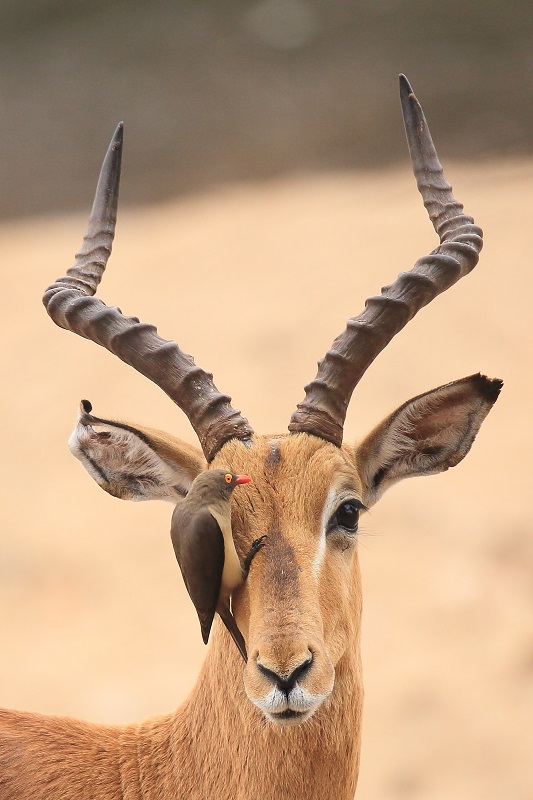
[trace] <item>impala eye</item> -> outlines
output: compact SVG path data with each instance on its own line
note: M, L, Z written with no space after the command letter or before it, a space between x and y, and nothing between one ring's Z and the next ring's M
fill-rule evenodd
M360 510L364 508L363 504L355 498L342 503L330 520L329 529L342 528L349 532L353 533L357 531Z

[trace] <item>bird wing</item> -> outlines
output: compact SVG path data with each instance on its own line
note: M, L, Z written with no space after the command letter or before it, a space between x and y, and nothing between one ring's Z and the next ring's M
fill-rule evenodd
M191 513L187 508L185 502L185 507L173 517L171 528L171 536L175 552L187 590L196 609L200 623L203 641L207 643L220 594L222 574L224 565L224 540L219 524L207 509L198 509Z

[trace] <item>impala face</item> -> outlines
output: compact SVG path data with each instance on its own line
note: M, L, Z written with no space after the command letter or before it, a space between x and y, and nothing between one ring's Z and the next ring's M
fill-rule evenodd
M255 437L252 449L230 442L219 456L235 465L246 464L253 480L246 490L233 497L232 524L237 550L245 554L252 540L265 534L267 538L263 550L254 558L245 587L234 595L233 610L247 643L248 661L244 674L246 694L271 722L286 725L298 724L309 718L334 689L336 665L344 655L354 629L358 629L360 614L360 584L357 554L357 524L359 511L363 506L360 481L354 466L342 450L315 437L301 435L266 439Z

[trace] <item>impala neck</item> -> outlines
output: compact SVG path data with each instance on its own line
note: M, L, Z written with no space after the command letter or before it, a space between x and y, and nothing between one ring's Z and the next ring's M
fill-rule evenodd
M188 796L192 800L215 796L221 800L243 800L253 797L270 800L293 796L317 800L327 797L353 798L358 776L362 695L359 642L355 640L337 666L334 692L312 718L302 726L283 728L268 723L245 695L242 676L243 662L225 630L217 621L207 657L196 685L189 698L165 724L168 728L165 738L169 745L169 756L173 763L173 784L179 796Z

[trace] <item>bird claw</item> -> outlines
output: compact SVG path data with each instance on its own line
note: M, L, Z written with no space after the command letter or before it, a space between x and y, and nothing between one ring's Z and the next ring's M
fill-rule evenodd
M252 560L260 549L265 546L267 536L263 535L252 542L250 549L245 559L243 566L243 574L245 580L248 576L248 575Z

